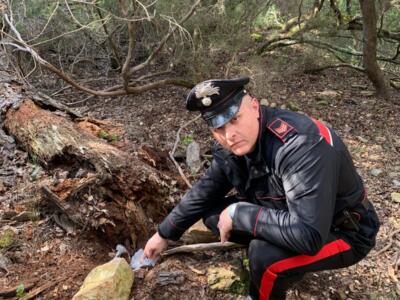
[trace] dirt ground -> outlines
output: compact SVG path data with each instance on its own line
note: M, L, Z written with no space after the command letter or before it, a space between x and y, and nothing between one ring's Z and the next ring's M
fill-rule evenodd
M367 79L352 71L331 70L317 75L292 74L274 78L262 86L253 86L253 92L259 99L266 99L273 105L295 108L329 123L347 143L356 165L368 188L370 200L374 203L382 224L375 249L363 261L347 269L310 274L290 291L289 299L400 299L400 222L399 203L392 200L391 193L400 191L396 183L400 181L400 127L400 106L378 100L369 92L373 89ZM83 232L76 235L68 235L55 223L50 215L43 212L38 205L38 200L35 196L35 177L39 171L36 164L20 148L2 149L0 160L1 165L0 180L0 223L2 237L6 231L13 237L13 244L0 249L2 254L10 260L6 270L0 268L0 292L9 289L15 289L22 283L31 290L34 299L70 299L78 290L84 278L92 268L106 262L113 255L115 245L108 245L102 239L101 233ZM178 128L196 116L185 111L183 101L186 90L173 87L168 87L136 96L128 96L116 99L90 99L75 108L89 115L101 119L111 119L124 125L127 131L125 138L133 141L139 145L144 143L168 151L172 149ZM177 255L163 260L152 270L136 271L132 297L136 299L244 299L241 295L212 291L207 284L207 267L226 264L235 261L243 261L244 250L231 250L220 253L208 252L199 254ZM201 119L183 129L181 137L192 137L201 144L202 154L208 154L211 139ZM156 280L161 271L174 274L174 278L169 284L163 285ZM40 213L16 220L4 214L11 211L17 213L28 211ZM80 96L73 97L66 93L72 103ZM395 94L394 98L400 101L400 94ZM177 149L184 152L184 146Z

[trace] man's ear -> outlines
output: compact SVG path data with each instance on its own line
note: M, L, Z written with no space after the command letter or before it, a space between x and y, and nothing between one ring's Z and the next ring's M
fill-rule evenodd
M256 110L258 111L259 109L259 105L260 105L258 100L256 98L252 97L251 100L251 107Z

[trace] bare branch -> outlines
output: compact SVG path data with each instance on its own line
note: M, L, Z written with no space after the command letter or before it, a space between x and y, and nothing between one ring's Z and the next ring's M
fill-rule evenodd
M186 245L181 246L167 250L160 254L163 256L163 257L179 253L191 253L207 251L214 250L214 251L219 250L225 250L237 248L242 248L247 246L244 245L231 242L227 242L223 243L219 242L215 242L213 243L202 243L198 244Z
M172 30L170 30L166 36L162 39L158 46L149 56L146 60L146 61L136 66L131 68L128 73L129 78L133 73L134 73L148 66L153 59L154 59L164 46L166 43L171 37L178 27L179 26L175 26ZM201 1L202 0L197 0L186 15L183 17L179 23L179 25L181 25L191 17L195 11L195 10Z
M137 28L134 23L135 22L128 22L128 33L129 37L128 52L123 65L122 68L121 73L123 80L123 85L125 90L127 91L128 89L130 75L128 71L129 71L129 65L132 59L134 48L135 50L136 40L136 36ZM128 11L128 7L125 6L122 2L123 1L118 1L120 9L125 17L127 17L129 13ZM135 1L133 1L133 9L135 12Z
M330 0L330 6L334 13L337 18L339 25L343 25L343 19L340 9L338 8L336 0Z
M115 58L118 63L119 67L122 65L121 60L117 46L114 41L111 35L108 30L107 25L106 27L106 22L102 22L103 29L107 37L107 39L109 42L110 46ZM96 8L96 11L100 19L104 19L103 18L100 8L99 10L97 6Z
M304 71L304 73L309 74L313 74L321 72L327 69L334 68L342 68L340 67L350 68L360 72L365 73L365 69L361 67L346 63L344 63L340 64L328 65L312 69L308 69Z
M159 80L154 82L139 86L128 85L126 89L114 89L114 87L104 90L97 91L82 85L77 82L71 78L62 71L47 61L42 58L34 49L27 45L15 27L11 22L5 13L5 19L13 33L17 36L17 42L0 42L0 44L12 46L21 51L30 53L34 60L36 60L38 63L46 68L74 87L80 90L96 96L115 96L129 94L136 94L140 93L159 87L166 85L176 85L191 88L194 84L183 79L176 78Z

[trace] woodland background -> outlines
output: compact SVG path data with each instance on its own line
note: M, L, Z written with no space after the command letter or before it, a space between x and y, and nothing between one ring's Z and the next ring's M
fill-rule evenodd
M332 126L347 143L358 170L365 181L382 223L376 248L366 260L348 269L311 275L290 291L292 299L398 299L400 295L399 271L400 261L400 163L399 159L400 145L400 1L304 0L293 1L229 0L178 0L4 1L0 2L1 19L0 24L0 114L0 295L13 298L17 289L27 298L48 299L69 299L76 293L86 275L93 267L109 260L117 242L127 245L131 252L140 247L158 223L209 165L211 138L203 121L184 109L184 96L195 83L211 78L232 78L244 75L251 77L250 91L265 105L299 111L320 119ZM137 299L242 299L245 285L226 291L216 291L207 284L207 267L217 265L226 267L234 261L245 266L245 251L236 250L172 256L165 259L151 271L137 274L131 295ZM187 146L194 141L200 144L201 163L196 170L190 169L185 161ZM164 286L158 279L166 272L174 279ZM92 150L82 155L71 139ZM62 133L54 130L54 124L65 129Z

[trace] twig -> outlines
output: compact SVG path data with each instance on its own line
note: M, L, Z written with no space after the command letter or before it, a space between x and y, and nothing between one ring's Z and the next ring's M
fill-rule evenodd
M183 128L184 128L194 122L202 116L200 115L196 116L196 117L182 125L178 130L176 135L176 139L172 150L169 152L169 156L172 161L177 168L181 176L190 189L192 186L188 179L187 179L179 165L176 161L174 157L175 152L177 147L180 140L180 134Z
M223 243L219 242L215 242L213 243L202 243L189 245L185 245L174 248L167 250L160 254L163 256L163 257L179 253L191 253L207 251L214 250L220 251L221 250L225 250L237 248L242 248L247 246L244 245L231 242L227 242Z
M44 291L54 286L67 279L67 277L63 277L58 279L57 280L48 282L41 286L35 289L30 292L25 296L20 299L27 300L32 299Z
M394 241L394 236L399 233L400 233L400 229L398 229L396 230L390 234L389 239L389 243L384 247L373 255L373 257L379 256L382 253L389 249L392 245Z
M131 68L126 75L130 76L134 73L144 68L150 64L150 63L157 55L162 49L166 43L171 37L175 31L178 27L178 26L176 26L171 30L169 31L167 35L166 34L157 47L148 57L144 62ZM185 15L179 23L179 26L184 23L186 21L192 16L195 11L196 7L198 6L201 1L202 0L197 0L186 15Z
M16 291L18 287L19 286L17 286L3 290L0 290L0 297L8 298L17 296L16 295ZM30 290L34 287L38 280L36 278L35 280L23 283L24 287L24 291L26 292Z
M328 65L312 69L308 69L303 72L307 74L312 73L317 73L326 70L326 69L343 67L348 68L350 68L364 73L366 71L362 68L351 64L345 63L340 64Z

